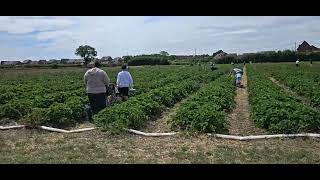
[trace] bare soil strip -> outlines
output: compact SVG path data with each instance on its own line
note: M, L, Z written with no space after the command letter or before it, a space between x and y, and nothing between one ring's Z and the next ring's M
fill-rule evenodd
M241 82L243 86L243 88L237 88L236 91L235 101L236 105L234 109L229 113L227 117L227 121L229 124L229 134L236 135L259 135L266 134L266 131L262 129L256 127L250 117L247 86L247 81L246 68L244 68L244 73Z
M176 114L177 111L181 105L182 104L189 98L190 98L190 96L183 99L183 100L175 104L173 108L168 108L163 112L159 118L153 121L148 121L145 130L144 128L144 132L151 132L158 133L162 132L163 133L167 132L171 132L170 126L168 123Z
M282 84L274 78L273 77L269 77L270 80L275 84L280 87L286 92L290 94L295 97L295 98L299 100L305 105L311 108L316 111L319 111L320 113L320 108L318 107L316 107L312 106L311 100L309 98L299 95L295 92L291 90L290 89L290 88Z

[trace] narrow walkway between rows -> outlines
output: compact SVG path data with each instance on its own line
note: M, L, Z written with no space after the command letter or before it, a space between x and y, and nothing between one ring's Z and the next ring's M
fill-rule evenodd
M250 117L247 86L247 78L246 69L244 66L244 73L241 82L243 86L243 88L237 88L236 91L235 102L236 104L234 109L229 113L227 117L227 121L229 124L229 134L234 135L257 135L266 134L266 132L265 131L261 129L256 127Z
M176 114L176 113L179 108L190 96L183 99L183 100L175 104L174 107L170 108L168 108L162 113L160 117L155 120L151 121L148 121L145 130L144 128L144 132L162 133L171 132L173 131L170 129L170 125L168 123Z

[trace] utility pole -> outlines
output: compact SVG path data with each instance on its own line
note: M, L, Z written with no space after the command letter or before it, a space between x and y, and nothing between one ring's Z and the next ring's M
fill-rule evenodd
M295 53L297 49L296 48L296 41L295 44Z
M195 49L195 57L196 55L196 47Z

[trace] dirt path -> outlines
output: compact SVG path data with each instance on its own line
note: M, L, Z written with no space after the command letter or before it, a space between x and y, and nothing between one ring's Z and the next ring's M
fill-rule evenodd
M286 86L282 84L274 78L273 77L269 77L270 80L275 84L283 89L283 90L291 95L302 102L305 105L311 108L316 111L319 111L320 113L320 108L318 107L316 107L312 106L312 104L310 100L310 99L307 98L303 96L301 96L296 93Z
M146 132L153 132L157 133L164 132L171 132L170 126L168 123L176 114L177 110L188 98L188 97L175 104L173 108L166 108L168 109L164 111L159 118L153 121L148 121L146 127L143 131Z
M244 67L244 73L241 82L244 87L242 88L237 88L236 90L236 94L235 99L236 105L232 112L228 114L227 119L227 120L229 124L229 134L236 135L250 135L267 134L264 130L257 128L253 123L250 117L247 86L247 79L246 70Z

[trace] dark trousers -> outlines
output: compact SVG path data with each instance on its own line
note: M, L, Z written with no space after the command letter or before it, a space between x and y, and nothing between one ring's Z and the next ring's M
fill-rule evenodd
M88 96L90 104L90 105L93 115L98 113L101 110L105 108L106 108L106 93L93 94L89 93L88 92Z

